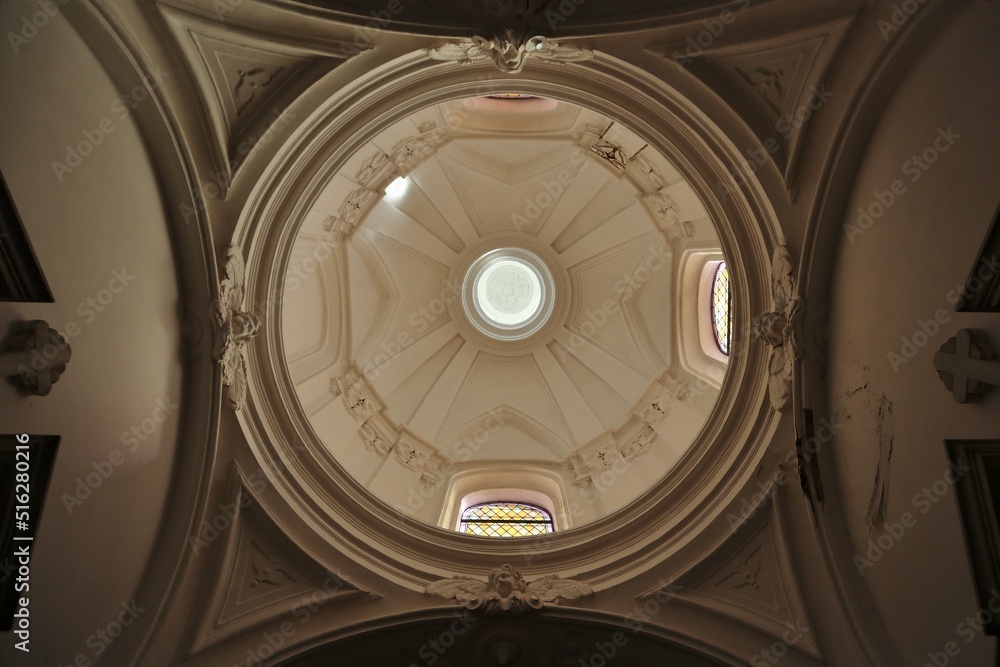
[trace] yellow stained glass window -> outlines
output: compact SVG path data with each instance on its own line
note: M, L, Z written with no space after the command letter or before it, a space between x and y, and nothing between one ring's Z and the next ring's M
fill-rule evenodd
M513 502L491 502L470 507L463 514L459 532L486 537L518 537L536 535L553 532L553 522L550 514L544 509L528 504Z
M500 94L487 95L487 97L491 99L512 100L531 100L538 99L538 97L530 94L510 93L498 93Z
M722 262L718 265L715 275L712 288L712 307L711 312L715 339L720 351L729 356L731 341L731 319L732 297L729 271L726 263Z

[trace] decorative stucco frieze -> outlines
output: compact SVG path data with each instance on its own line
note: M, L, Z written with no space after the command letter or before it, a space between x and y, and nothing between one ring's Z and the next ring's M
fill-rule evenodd
M540 35L531 36L526 33L510 30L504 30L496 33L490 37L475 36L455 42L442 44L427 50L428 57L434 60L456 62L462 65L467 65L490 60L499 71L509 74L515 74L522 71L529 58L558 63L582 62L593 58L593 51L573 46L563 44Z

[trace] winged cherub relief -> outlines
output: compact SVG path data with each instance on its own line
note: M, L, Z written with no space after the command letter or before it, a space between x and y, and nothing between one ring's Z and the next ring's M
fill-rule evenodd
M220 282L220 298L213 303L215 317L220 329L219 341L215 350L215 356L222 368L224 385L229 387L227 404L234 409L238 410L242 408L245 402L247 390L247 361L244 347L258 332L261 322L260 317L254 313L242 310L245 290L245 266L238 247L230 246L226 253L226 277Z
M456 42L443 44L428 50L428 55L432 60L451 61L466 65L490 59L496 68L502 72L512 74L521 72L529 57L558 63L580 62L594 57L592 51L558 43L543 36L530 36L511 30L505 30L496 34L489 39L478 36Z
M429 585L426 593L456 600L472 611L485 614L492 614L505 612L520 613L541 609L547 603L553 603L560 599L572 599L593 594L592 588L585 583L551 575L529 582L525 581L520 572L507 564L490 571L487 581L466 577L458 577L440 580Z
M795 333L795 327L802 299L795 292L794 268L786 245L780 245L775 248L772 259L771 272L771 288L774 310L755 316L753 324L754 338L767 342L772 348L769 364L769 394L773 407L780 412L786 405L791 397L794 363L802 354Z

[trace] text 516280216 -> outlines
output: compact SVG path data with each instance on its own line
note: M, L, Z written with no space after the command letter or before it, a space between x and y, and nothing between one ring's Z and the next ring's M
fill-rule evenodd
M17 438L14 479L15 493L14 521L16 529L12 539L16 542L20 542L14 550L14 560L17 570L15 582L15 590L19 595L16 601L12 630L19 641L14 645L18 649L29 653L30 631L29 597L30 583L30 549L33 538L31 532L29 503L30 495L30 449L28 445L29 438L27 434L19 434Z

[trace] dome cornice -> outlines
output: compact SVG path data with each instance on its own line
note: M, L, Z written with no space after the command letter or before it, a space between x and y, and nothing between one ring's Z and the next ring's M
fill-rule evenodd
M764 194L754 189L720 200L711 183L731 177L728 166L739 163L736 148L681 96L646 73L599 53L584 66L533 65L516 77L484 81L484 67L433 64L418 52L389 63L335 96L304 123L272 163L243 214L236 236L247 250L248 302L264 306L266 324L259 341L249 352L251 402L239 417L260 466L270 471L289 508L325 538L391 580L418 591L437 576L476 573L500 559L516 559L530 553L532 566L542 574L560 572L588 581L598 589L611 586L677 551L717 518L745 482L766 449L779 419L766 401L766 349L746 344L734 355L716 407L692 447L658 485L613 515L533 545L530 541L487 542L432 527L399 514L359 485L320 443L297 401L282 360L281 290L297 225L332 175L376 133L421 108L454 99L511 89L576 103L621 121L673 162L701 198L715 223L736 280L736 322L749 322L749 313L767 311L769 294L769 254L781 234Z

